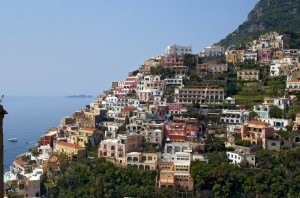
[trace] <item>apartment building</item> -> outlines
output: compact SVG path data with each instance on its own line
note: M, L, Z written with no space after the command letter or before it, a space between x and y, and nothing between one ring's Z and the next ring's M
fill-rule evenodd
M113 139L110 139L102 140L100 144L99 145L98 153L98 157L103 157L111 159L117 160L120 164L125 163L125 157L127 153L133 152L137 152L141 151L142 147L142 136L137 134L119 134L117 138Z
M248 140L253 144L260 146L265 149L267 144L267 139L273 136L274 132L274 128L272 127L270 127L269 123L264 122L260 121L252 120L245 124L244 124L241 130L242 138L242 140Z
M246 81L253 80L259 80L259 76L260 74L259 70L251 69L240 69L242 70L237 70L237 79L240 80Z
M165 50L165 56L173 55L177 55L181 56L185 54L192 54L192 46L188 46L176 45L177 44L168 46L167 47Z
M206 57L212 57L219 56L223 56L225 52L225 48L223 46L217 45L210 45L212 46L208 46L203 49L203 53L204 53Z
M165 123L164 134L165 132L165 137L171 141L176 142L192 141L197 139L198 134L200 125L197 120L198 119L192 118L174 118L173 121L167 122Z
M231 110L223 109L220 117L220 121L224 123L233 124L242 124L248 121L249 117L249 111L243 110Z
M126 154L126 166L127 168L131 168L135 170L155 170L157 169L158 155L155 153L145 153L135 152L131 152Z
M54 144L54 152L58 154L65 154L67 155L69 159L80 158L86 157L86 152L85 148L79 146L75 144L63 141L59 141Z
M225 93L224 92L224 88L219 87L215 86L201 86L199 87L194 87L186 88L188 87L180 88L176 88L175 91L175 98L176 102L182 103L185 104L192 104L196 103L203 104L222 104L223 102Z

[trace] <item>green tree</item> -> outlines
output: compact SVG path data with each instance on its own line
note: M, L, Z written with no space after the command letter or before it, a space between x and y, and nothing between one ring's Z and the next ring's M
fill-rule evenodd
M272 107L269 112L270 117L273 118L282 118L283 114L283 111L277 106L272 106Z

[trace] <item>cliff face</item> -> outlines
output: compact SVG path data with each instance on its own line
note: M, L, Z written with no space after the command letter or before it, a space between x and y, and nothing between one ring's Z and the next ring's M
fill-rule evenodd
M300 0L260 0L256 5L254 9L249 13L246 21L238 27L235 31L231 33L225 38L221 40L218 44L225 46L228 46L234 44L236 45L242 42L246 42L258 38L258 36L267 32L275 31L281 33L288 31L292 31L296 32L300 31Z

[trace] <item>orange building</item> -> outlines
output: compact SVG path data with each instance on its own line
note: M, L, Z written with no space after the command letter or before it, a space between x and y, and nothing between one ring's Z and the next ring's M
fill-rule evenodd
M267 143L267 139L273 136L274 132L274 128L272 127L270 127L269 123L259 121L255 120L252 120L245 124L244 124L241 130L242 136L242 140L248 140L253 144L261 146L263 148L268 148L266 147Z

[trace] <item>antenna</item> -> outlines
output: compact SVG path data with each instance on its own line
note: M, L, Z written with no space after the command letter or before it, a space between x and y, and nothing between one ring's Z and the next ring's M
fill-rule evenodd
M2 95L0 99L0 104L3 100L4 98L4 95Z

